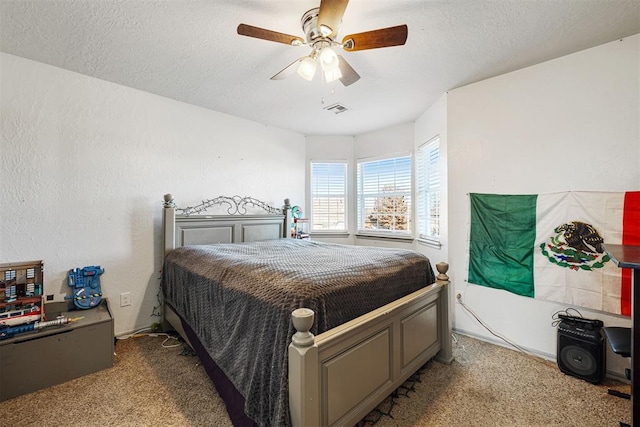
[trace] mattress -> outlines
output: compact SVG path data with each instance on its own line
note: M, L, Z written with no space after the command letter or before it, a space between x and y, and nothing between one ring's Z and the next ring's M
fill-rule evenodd
M414 251L394 249L339 245L306 240L280 239L251 243L186 246L171 251L165 258L161 284L165 300L191 328L211 358L245 399L245 414L259 425L290 426L287 372L287 348L295 331L290 320L291 311L304 306L315 311L316 319L311 331L315 334L321 333L435 282L435 277L428 258Z

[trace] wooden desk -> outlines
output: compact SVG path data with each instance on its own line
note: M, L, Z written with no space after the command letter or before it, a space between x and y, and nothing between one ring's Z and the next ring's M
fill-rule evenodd
M640 331L640 312L636 312L640 309L640 246L606 244L605 249L619 268L629 268L633 269L632 285L631 290L632 294L631 309L632 327L631 350L631 394L632 412L631 425L635 427L640 425L640 339L635 339L636 331Z

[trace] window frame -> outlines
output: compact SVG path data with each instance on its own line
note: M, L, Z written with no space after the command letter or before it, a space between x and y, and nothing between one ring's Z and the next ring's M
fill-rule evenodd
M440 136L438 135L419 146L416 153L416 225L418 240L422 242L440 247L442 234L441 211L442 192L440 168L441 159L440 155L441 151ZM436 214L428 212L434 208L429 206L434 201L430 200L430 196L435 194ZM432 159L434 150L437 150L436 159ZM437 230L437 233L429 232L434 226ZM433 178L435 182L430 181Z
M310 211L309 219L310 227L309 233L313 234L342 235L348 233L348 173L349 168L347 160L310 160L309 177ZM316 199L316 194L314 187L314 165L322 165L339 165L343 166L343 192L338 195L330 192L324 193L320 193L323 197L328 198L333 197L337 198L342 197L343 213L343 228L319 228L315 228L314 200ZM327 214L331 217L331 211Z
M413 208L412 204L413 198L413 174L414 170L413 165L413 155L409 152L402 152L381 156L356 159L356 213L357 235L364 237L377 237L391 239L413 240ZM407 190L393 191L393 197L404 196L403 202L408 205L405 215L407 218L407 230L399 230L373 229L365 227L366 219L365 207L367 198L378 197L386 193L379 188L377 189L378 193L370 194L365 194L363 189L364 181L361 174L365 164L369 164L385 162L392 160L402 160L407 159L409 163L409 170L405 171L406 177L400 184L405 184L409 187ZM399 186L395 176L393 182L394 187ZM378 180L380 176L378 172ZM396 172L394 169L394 176Z

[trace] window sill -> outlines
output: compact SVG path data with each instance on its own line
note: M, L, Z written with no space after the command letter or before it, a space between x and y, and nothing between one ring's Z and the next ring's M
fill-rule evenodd
M312 231L310 234L312 238L315 237L336 238L348 238L350 234L346 231L333 231L335 232L327 231Z
M419 244L433 248L440 249L442 248L442 243L439 241L421 238L417 238L416 240Z
M356 233L356 238L366 239L379 240L394 240L398 241L411 242L414 240L412 236L397 236L393 235L375 234L370 234Z

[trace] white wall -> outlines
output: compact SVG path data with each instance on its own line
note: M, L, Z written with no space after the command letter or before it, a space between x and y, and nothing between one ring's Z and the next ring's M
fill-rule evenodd
M404 154L413 152L414 140L414 126L413 122L409 122L372 132L356 136L354 139L354 157L356 160L382 156L386 156L390 154Z
M355 184L357 178L356 167L358 159L377 158L383 156L413 154L414 144L414 126L412 122L401 124L380 130L356 136L354 139L354 165L351 178ZM364 237L360 237L356 236L354 242L357 245L387 247L407 248L412 250L413 246L413 242L409 240L405 241L399 240ZM357 232L356 201L354 197L350 202L351 211L353 214L350 219L353 226L354 233ZM415 218L415 202L412 202L412 217Z
M468 261L469 204L468 192L514 194L533 194L568 190L619 191L640 189L639 68L640 36L637 35L451 91L448 95L448 125L449 255L452 279L458 289L464 291L465 301L494 329L522 346L556 358L556 330L551 324L551 315L566 306L518 296L507 292L474 285L466 285ZM495 339L469 315L456 306L454 328L491 339ZM607 325L630 325L628 318L580 309L585 317L601 318ZM609 368L621 362L622 358L611 355Z
M414 249L427 255L435 264L442 261L447 261L447 251L448 243L446 234L442 236L442 248L436 248L414 241L409 241L356 237L357 228L356 209L356 164L359 159L410 153L413 157L418 147L436 136L440 136L441 144L441 180L443 188L442 209L442 229L447 231L447 197L446 193L447 181L446 145L447 133L447 106L445 93L432 107L418 118L415 123L406 123L353 137L316 136L307 138L307 180L306 187L309 192L309 161L348 160L349 198L348 202L349 216L349 237L332 239L325 236L315 236L315 240L328 241L347 244L407 248ZM412 208L414 219L416 216L416 206L414 201Z
M441 190L440 213L440 220L441 234L440 238L441 248L436 248L416 241L415 245L415 249L427 255L434 264L441 262L448 262L449 243L448 238L448 188L447 141L448 137L447 126L448 121L447 114L447 94L445 93L424 113L416 120L414 127L414 153L416 153L419 147L438 136L440 140L439 166Z
M347 201L355 200L356 188L354 177L355 164L353 158L354 138L350 136L308 136L306 139L306 164L305 189L310 196L310 174L310 166L311 162L341 162L343 161L347 163ZM344 244L353 244L354 240L355 226L352 220L348 221L349 235L332 236L328 233L321 234L315 233L312 239L326 242ZM307 202L305 206L305 216L309 216L311 212L311 202L310 197L307 197ZM350 202L347 207L347 216L352 217L355 207Z
M285 197L304 205L305 141L303 136L164 98L6 54L0 54L1 90L0 185L3 203L0 219L0 263L43 259L45 267L45 293L54 295L58 302L71 293L65 278L69 269L98 264L106 270L100 280L104 295L110 299L114 313L116 334L129 332L159 320L151 315L156 304L161 264L161 214L163 193L172 192L179 206L196 205L203 199L223 195L249 195L280 207ZM119 294L131 291L133 303L130 307L119 308Z
M309 165L311 161L325 161L348 160L348 166L348 228L349 236L332 238L324 234L311 236L315 240L347 244L409 248L413 248L413 241L396 241L380 239L357 237L356 199L357 163L359 159L399 154L413 153L414 137L413 123L404 123L377 131L352 137L344 136L311 136L306 139L307 168L306 185L307 192L310 192L310 178ZM310 211L309 205L306 211Z

